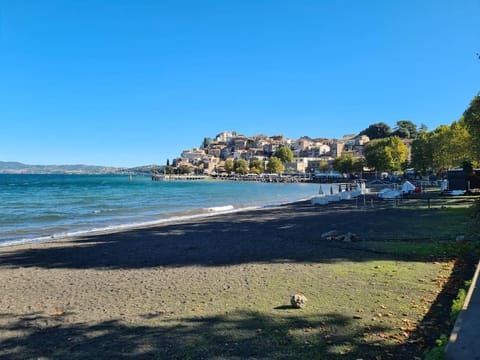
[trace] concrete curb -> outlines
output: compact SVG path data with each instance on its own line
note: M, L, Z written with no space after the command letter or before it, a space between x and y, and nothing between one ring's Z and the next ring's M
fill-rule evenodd
M456 321L445 350L445 358L448 360L480 360L480 291L478 281L480 270L480 261L479 261L463 306Z

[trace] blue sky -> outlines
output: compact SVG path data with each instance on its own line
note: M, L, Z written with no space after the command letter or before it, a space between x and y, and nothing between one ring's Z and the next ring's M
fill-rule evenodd
M357 133L373 123L383 121L394 127L396 120L408 119L431 129L458 119L480 89L480 60L475 56L480 50L480 0L386 0L238 0L166 1L116 0L48 1L0 0L0 160L40 164L69 164L80 163L121 166L162 163L179 155L182 149L200 146L202 139L228 129L247 135L257 134L340 138L345 134Z

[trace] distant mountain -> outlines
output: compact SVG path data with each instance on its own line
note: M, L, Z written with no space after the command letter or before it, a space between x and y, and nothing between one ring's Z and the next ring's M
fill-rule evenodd
M153 169L157 169L161 167L157 165L149 165L130 168L109 167L90 165L85 165L81 164L75 165L31 165L18 162L8 162L0 161L0 173L25 174L121 174L144 173L151 173Z

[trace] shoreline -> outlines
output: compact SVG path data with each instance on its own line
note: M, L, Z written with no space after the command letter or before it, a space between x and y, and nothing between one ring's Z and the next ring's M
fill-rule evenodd
M298 184L291 188L286 185L244 184L219 184L213 183L205 185L187 184L171 184L160 186L146 179L136 182L130 182L122 177L115 176L106 178L87 178L82 176L80 180L74 177L59 177L46 181L42 178L5 184L6 200L0 207L5 214L4 225L0 227L0 247L30 242L42 242L70 237L86 236L94 234L115 232L176 221L181 221L227 211L240 211L253 208L278 205L307 198L316 193L317 186L309 184ZM246 189L251 192L241 196Z
M252 206L248 206L236 208L232 205L228 205L209 208L196 209L201 213L186 215L177 215L157 220L133 223L128 223L84 230L75 231L64 233L60 233L25 239L12 240L8 240L4 242L0 242L0 248L7 247L31 244L39 244L64 240L80 238L90 236L94 236L114 234L123 232L174 224L200 220L211 217L244 212L249 211L254 211L268 209L310 201L315 195L310 196L312 197L297 200L290 202Z

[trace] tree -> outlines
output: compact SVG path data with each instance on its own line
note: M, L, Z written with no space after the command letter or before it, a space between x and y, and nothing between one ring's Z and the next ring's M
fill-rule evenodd
M282 161L278 157L274 156L271 156L269 160L267 166L267 168L268 172L273 173L280 173L284 172L285 168Z
M398 133L396 135L402 138L405 138L415 139L417 135L417 126L412 122L408 120L400 120L395 124L397 125L394 133ZM401 136L399 135L404 135L407 134L406 138Z
M335 158L332 163L333 169L341 173L350 173L354 172L355 168L354 164L355 162L352 156L348 154L344 154L339 157Z
M420 131L417 138L413 141L411 151L411 166L425 175L429 169L433 168L433 151L431 138L431 134L425 131Z
M175 167L170 165L167 165L165 168L165 173L168 174L174 174L175 172Z
M387 170L401 170L406 164L408 152L408 148L399 137L395 136L382 139L376 139L370 142L365 146L364 153L367 165L374 168L378 171Z
M273 156L274 156L282 161L283 165L284 164L287 162L291 162L293 159L293 154L292 150L288 147L287 146L283 146L276 150L276 151Z
M177 169L177 173L180 174L184 175L187 174L191 174L192 172L192 167L191 167L187 165L180 165Z
M417 139L412 144L411 162L413 167L418 170L425 173L429 169L437 171L444 170L461 166L464 161L472 158L472 139L464 120L453 122L450 126L446 125L442 125L430 132L419 132Z
M367 136L371 139L369 140L385 138L389 136L391 136L390 135L392 131L390 127L390 126L383 122L379 122L371 125L360 133L360 135L365 135Z
M330 169L330 165L328 161L324 160L322 160L321 162L320 160L319 166L319 170L325 172L329 170Z
M363 171L364 163L364 159L355 159L349 154L344 154L334 159L332 163L333 169L341 173L351 174L357 172Z
M460 166L462 162L470 157L471 151L471 139L467 129L462 122L453 122L450 126L444 125L438 127L431 133L432 159L432 164L434 169L443 170Z
M264 169L264 162L258 159L252 159L250 163L250 173L259 174L263 173Z
M249 168L248 163L245 159L236 159L234 163L234 171L239 174L246 174L249 172Z
M463 119L472 139L472 151L475 162L480 162L480 94L474 97L469 106L463 115Z
M227 159L224 164L224 168L227 173L229 174L233 172L235 167L234 161L231 159Z

